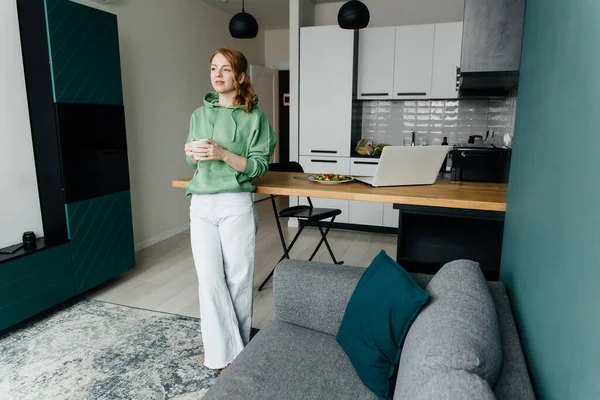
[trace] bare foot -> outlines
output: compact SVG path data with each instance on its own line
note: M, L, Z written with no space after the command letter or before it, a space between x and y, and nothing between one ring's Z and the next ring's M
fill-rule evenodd
M229 368L230 364L227 365L227 366L222 369L221 368L220 375L221 375Z
M203 354L199 356L199 359L201 363L204 363L205 361L205 355Z

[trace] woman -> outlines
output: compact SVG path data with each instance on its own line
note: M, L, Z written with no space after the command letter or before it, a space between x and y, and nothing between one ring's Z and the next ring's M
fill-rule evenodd
M195 169L193 178L187 185L187 196L191 198L190 214L191 224L191 245L198 278L202 335L205 349L204 366L213 369L225 369L250 340L253 292L253 280L255 237L257 226L252 196L254 189L251 180L267 173L269 160L276 143L276 137L266 117L257 107L258 102L247 74L247 61L244 55L235 49L222 48L210 57L210 77L214 91L204 95L204 105L192 113L185 152L188 164ZM200 139L208 139L208 144L194 143Z

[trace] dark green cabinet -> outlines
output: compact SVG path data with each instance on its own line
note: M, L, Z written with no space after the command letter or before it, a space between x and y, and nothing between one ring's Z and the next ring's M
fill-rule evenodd
M55 103L104 104L123 104L118 33L117 16L112 14L66 0L45 0L45 7L54 97Z
M31 129L40 198L45 245L35 252L7 261L0 262L0 330L19 322L113 278L135 266L135 260L125 122L122 88L117 16L67 0L17 0L17 6Z
M75 295L73 272L70 247L67 243L59 246L40 251L17 259L13 261L0 264L0 331L42 311Z
M76 294L82 293L132 268L135 262L131 208L130 191L126 191L104 196L66 205L71 250L72 256L75 290Z

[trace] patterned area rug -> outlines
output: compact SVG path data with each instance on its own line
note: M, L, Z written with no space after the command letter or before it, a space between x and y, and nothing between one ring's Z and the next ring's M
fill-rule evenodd
M198 360L203 351L199 319L155 312L111 304L93 300L80 300L0 334L0 399L189 399L198 399L202 397L218 377L218 372L207 369Z

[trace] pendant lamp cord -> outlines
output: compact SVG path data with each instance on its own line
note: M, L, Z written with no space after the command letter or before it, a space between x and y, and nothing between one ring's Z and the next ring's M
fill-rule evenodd
M242 11L244 14L245 10L244 4L246 2L243 0L242 1Z

